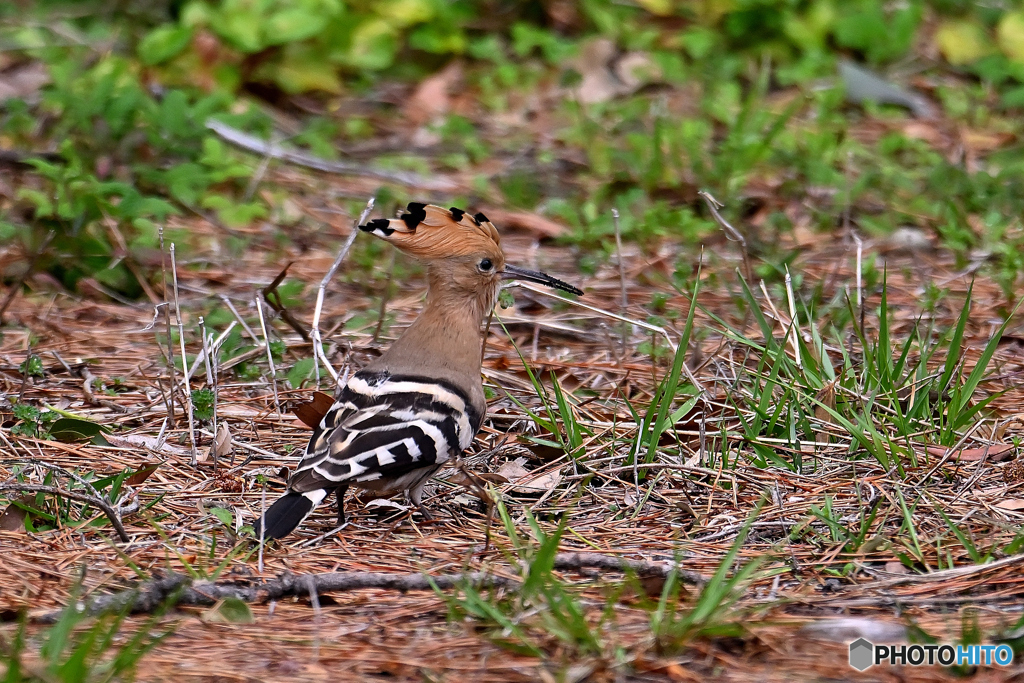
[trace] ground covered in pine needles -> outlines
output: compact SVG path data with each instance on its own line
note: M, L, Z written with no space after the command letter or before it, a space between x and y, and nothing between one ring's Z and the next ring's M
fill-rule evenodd
M401 681L1024 680L1024 564L1024 314L1017 308L1024 267L1024 45L1024 15L1010 3L918 2L431 2L276 0L272 2L0 3L0 676L6 681L397 680ZM361 233L318 299L318 289L372 196L378 218L417 200L484 212L499 228L510 263L545 271L586 290L578 300L524 286L511 289L487 329L483 364L489 416L472 449L428 485L428 520L401 501L350 495L343 528L327 504L284 542L258 547L251 524L284 487L335 380L312 351L317 312L325 359L343 376L366 365L417 316L426 282L421 267ZM874 666L861 675L848 665L848 643L862 636L874 642L1008 643L1017 653L1015 667Z
M349 523L337 531L328 505L285 541L258 552L247 527L284 485L282 468L294 466L310 431L293 413L316 389L308 340L317 288L357 216L331 207L326 181L284 167L266 179L295 191L297 209L321 219L324 233L225 254L224 235L202 220L172 219L169 228L190 241L189 257L175 263L189 361L200 353L199 316L213 338L232 325L229 299L256 338L235 326L222 347L216 385L216 419L230 431L231 452L211 457L212 417L195 422L197 464L180 404L169 422L167 391L182 375L169 371L161 291L139 304L39 292L12 301L0 354L4 390L1 476L9 506L0 536L0 632L10 642L26 609L28 637L38 637L62 607L174 574L240 587L281 576L335 572L443 576L476 572L478 582L438 590L361 589L297 594L240 608L233 600L134 613L113 637L108 659L135 633L153 647L137 663L140 680L219 681L350 679L516 681L855 679L837 617L857 617L946 643L1013 638L1024 586L1020 549L1024 494L1017 442L1024 435L1022 322L999 287L930 245L866 241L859 256L877 277L861 284L863 314L856 308L858 243L840 237L789 235L792 299L781 276L743 292L741 247L721 237L698 251L669 244L643 251L627 244L620 257L583 273L580 250L551 244L526 221L501 226L510 262L539 268L584 288L582 303L647 325L633 324L522 288L490 326L483 369L490 399L487 423L461 468L442 470L425 496L434 520L364 494L348 501ZM328 357L342 372L361 367L416 317L424 285L421 270L361 236L325 295L321 326ZM272 384L254 297L293 262L279 288L292 325L279 313L266 320L279 375ZM30 484L84 492L91 480L97 496L121 506L126 543L97 506L17 488ZM543 567L554 540L560 553L586 552L645 562L636 569ZM942 430L980 357L987 369L963 410L989 397L992 403L949 435ZM864 680L947 680L950 669L870 668ZM947 387L937 387L968 291L971 302ZM58 433L45 407L104 426L101 446L75 421ZM872 359L905 357L907 366L880 380ZM672 563L710 580L703 587L665 574ZM673 346L683 339L687 361L672 386ZM1008 680L1006 670L980 668L973 680ZM823 354L835 368L834 379L815 383ZM213 387L201 362L191 391ZM794 300L808 313L794 331L789 311ZM903 420L929 391L928 414ZM42 408L39 416L14 415L13 403ZM114 484L101 478L134 473L152 471ZM332 379L320 368L320 389L331 393ZM680 264L689 264L687 278L672 280ZM22 666L43 666L32 650Z

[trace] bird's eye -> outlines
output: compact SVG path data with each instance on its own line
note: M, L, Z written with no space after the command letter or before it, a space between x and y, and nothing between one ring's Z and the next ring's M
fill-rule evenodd
M484 258L479 262L478 267L480 271L485 272L490 271L493 265L491 260L488 258Z

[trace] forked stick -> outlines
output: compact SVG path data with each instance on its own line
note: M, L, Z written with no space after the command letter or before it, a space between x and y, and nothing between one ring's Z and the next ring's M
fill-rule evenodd
M358 220L353 226L350 234L332 265L320 283L318 291L311 332L314 360L315 381L318 389L320 384L319 362L322 361L325 367L336 383L338 379L338 374L332 367L323 350L319 325L326 288L349 251L358 234L358 226L364 223L374 206L375 198L371 197L368 201Z

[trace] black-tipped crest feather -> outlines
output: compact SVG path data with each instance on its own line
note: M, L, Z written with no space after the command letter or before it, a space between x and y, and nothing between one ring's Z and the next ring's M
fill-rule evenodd
M400 217L406 224L410 231L414 231L421 222L426 219L425 204L416 202L410 202L407 206L407 212Z

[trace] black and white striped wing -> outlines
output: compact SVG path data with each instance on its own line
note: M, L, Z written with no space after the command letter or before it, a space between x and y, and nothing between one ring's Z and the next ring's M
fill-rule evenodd
M325 416L311 438L304 457L292 478L290 490L300 492L379 480L397 479L415 470L443 463L469 446L482 422L465 393L451 383L428 378L360 372L350 379L337 402Z

